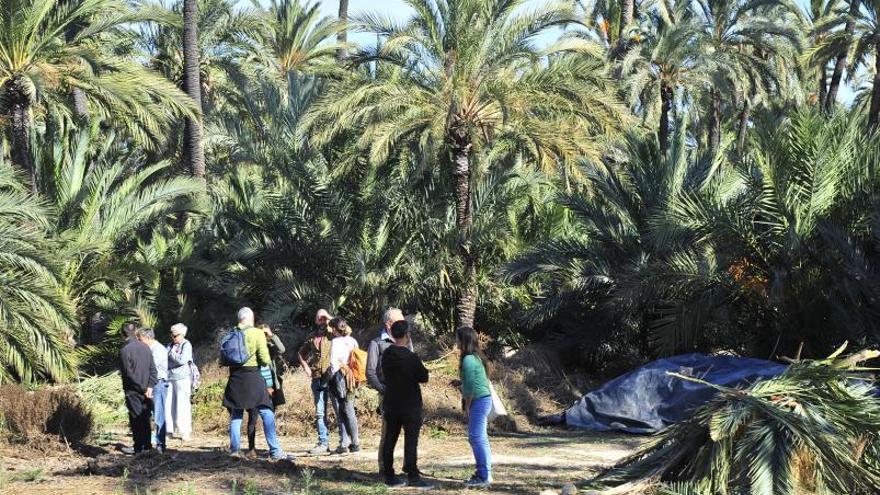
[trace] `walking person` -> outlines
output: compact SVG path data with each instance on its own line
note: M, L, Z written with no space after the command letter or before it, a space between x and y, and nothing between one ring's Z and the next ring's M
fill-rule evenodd
M384 378L385 391L383 405L383 418L386 423L381 452L383 463L385 484L392 488L404 486L427 489L433 487L421 478L418 466L418 440L422 423L422 398L420 384L428 382L428 371L418 356L410 350L409 325L405 320L400 320L391 325L390 333L395 342L382 353L381 367ZM406 482L397 477L393 467L394 450L402 429L404 433L404 471L407 475Z
M378 456L378 467L380 473L384 473L383 459L382 454L386 429L386 424L383 413L383 399L385 391L385 384L380 361L383 352L395 343L390 332L391 327L395 322L404 320L404 316L401 310L397 308L388 308L383 315L383 325L379 330L377 336L368 345L368 353L366 371L367 385L377 391L380 397L378 413L383 416L382 426ZM408 348L412 350L411 340L408 344Z
M456 332L458 349L460 354L460 377L463 408L468 420L468 439L473 452L477 470L472 477L464 483L466 487L481 488L487 487L492 483L491 468L491 453L487 431L488 425L488 417L492 407L492 401L487 359L480 348L478 336L473 328L464 326L458 328Z
M176 323L170 329L172 340L168 347L168 378L169 384L165 410L165 418L168 434L177 437L186 442L191 441L192 427L192 410L191 401L192 385L191 364L193 360L193 346L185 337L189 329L182 323Z
M156 371L156 383L152 392L152 405L153 421L157 427L152 442L159 453L165 452L166 443L165 401L169 385L168 380L168 350L156 340L154 330L150 328L142 328L137 331L137 337L150 350Z
M254 326L254 312L245 306L238 311L238 325L232 332L241 332L240 337L243 342L243 351L245 355L240 364L230 366L229 378L224 393L223 406L230 411L231 418L229 431L231 454L236 457L240 456L241 428L244 412L250 409L256 409L262 420L265 436L269 449L270 458L275 461L288 459L281 447L276 434L275 417L271 397L274 385L269 368L271 361L265 333Z
M331 317L328 311L320 308L315 315L315 332L307 338L298 351L298 356L301 365L307 376L311 378L311 389L315 405L315 409L318 437L317 444L308 452L313 455L329 453L329 432L325 419L328 407L328 403L331 399L328 388L332 334L327 331Z
M330 370L332 378L330 386L330 390L334 397L333 403L336 416L341 428L339 445L335 452L337 454L352 453L360 451L359 430L355 408L355 385L354 378L348 365L353 351L359 348L357 341L351 336L352 330L345 319L337 317L332 319L329 324L334 336L331 342Z
M150 401L153 395L153 389L157 382L157 374L150 349L136 338L136 326L132 323L125 323L122 329L123 333L127 340L125 346L121 349L119 362L126 407L128 411L129 423L133 439L133 447L123 447L122 453L135 454L151 450L150 437L150 418L151 412Z
M261 324L256 327L264 333L269 351L271 364L269 366L269 371L271 372L273 393L271 394L273 410L286 402L284 395L281 375L278 370L279 368L284 369L283 354L286 350L285 347L278 336L272 332L271 328L266 324ZM257 457L255 446L255 442L256 428L260 412L256 409L248 409L247 437L248 441L248 450L246 455L249 457Z

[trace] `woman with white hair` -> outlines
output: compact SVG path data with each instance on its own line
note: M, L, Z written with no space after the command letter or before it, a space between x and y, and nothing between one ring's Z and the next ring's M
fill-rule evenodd
M188 329L183 323L177 323L171 327L172 342L168 347L168 380L169 384L166 400L166 428L169 435L178 437L185 442L191 440L192 426L191 393L192 382L191 367L193 360L193 349L191 344L185 337Z

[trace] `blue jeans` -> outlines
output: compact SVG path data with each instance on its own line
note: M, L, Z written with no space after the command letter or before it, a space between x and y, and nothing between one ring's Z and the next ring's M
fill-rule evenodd
M258 408L258 412L263 422L264 435L268 444L271 457L275 458L284 456L276 435L275 420L274 410L266 406ZM230 437L230 446L233 453L239 452L241 440L241 429L244 413L244 409L231 409Z
M155 447L163 449L166 447L166 436L165 403L169 382L162 380L153 388L153 418L156 425L156 431L154 437L154 441Z
M327 409L327 405L330 398L330 394L328 389L319 389L320 378L312 378L311 387L316 409L316 415L318 434L318 443L324 445L329 445L329 432L325 420L325 416Z
M476 463L476 471L478 476L483 480L489 481L491 474L491 454L487 432L488 422L488 417L492 404L491 396L484 397L472 400L468 416L468 439L472 449Z

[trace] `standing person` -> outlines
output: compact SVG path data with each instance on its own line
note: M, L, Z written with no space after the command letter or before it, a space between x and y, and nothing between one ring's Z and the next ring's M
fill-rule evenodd
M491 454L487 430L488 424L488 418L492 405L492 401L487 360L480 348L478 336L473 328L464 326L458 328L456 332L458 349L460 354L460 376L463 407L468 419L468 439L473 452L476 465L476 471L472 477L463 484L468 487L487 487L492 483L491 468Z
M401 310L397 308L388 308L383 315L383 326L379 329L378 334L368 345L368 354L366 370L367 384L380 394L379 412L382 416L382 403L385 390L385 384L380 361L383 352L395 343L390 333L391 326L396 322L405 320ZM382 455L386 426L383 415L382 429L379 448L378 459L379 472L384 473L383 459ZM412 350L411 340L407 347Z
M381 365L385 387L383 417L386 424L381 452L383 460L385 484L391 487L406 486L425 489L433 487L421 478L417 463L418 440L422 423L422 400L420 384L428 382L428 371L418 356L410 350L409 325L404 319L394 323L390 330L395 343L382 353ZM393 464L394 450L402 428L405 434L404 455L404 470L408 478L405 483L395 475Z
M185 337L189 329L182 323L177 323L170 328L172 342L168 347L169 386L166 401L166 419L168 435L176 436L185 442L191 441L192 425L192 414L191 399L192 387L191 364L193 360L193 346Z
M286 350L279 337L273 333L268 324L261 324L256 327L264 333L269 351L271 363L269 367L271 373L273 385L272 386L273 391L272 395L273 410L278 406L286 402L283 391L283 385L281 377L278 371L279 366L283 369L283 354ZM248 418L247 429L248 447L247 456L256 458L255 439L257 420L260 412L256 409L248 409Z
M348 364L353 351L359 348L357 341L351 336L352 330L345 319L337 317L331 320L329 325L335 336L332 340L331 345L330 370L332 378L330 388L331 394L335 394L333 402L337 419L341 426L340 441L335 453L358 452L360 448L359 441L359 430L355 408L355 390Z
M168 353L165 347L155 339L155 331L151 328L143 328L137 331L138 339L150 350L156 371L156 384L152 390L153 420L156 424L155 441L155 447L160 454L165 451L166 443L165 401L169 385L167 380L168 376Z
M149 402L152 397L153 388L157 381L157 374L150 349L136 338L136 326L132 323L125 323L122 330L127 342L120 352L120 368L125 401L128 412L130 428L133 436L133 447L126 447L121 450L125 453L134 454L150 450L150 406Z
M224 395L223 404L231 413L230 431L230 445L232 456L239 457L241 426L245 410L257 409L263 423L264 433L272 460L281 460L288 459L281 448L276 435L275 418L271 396L274 391L271 373L267 371L271 361L265 333L254 326L254 313L249 307L239 309L237 316L239 322L236 329L242 332L247 359L243 364L230 367L230 372Z
M298 356L302 367L307 376L311 378L311 389L315 405L318 436L318 442L308 453L315 455L329 452L329 432L325 420L328 402L331 400L328 389L329 380L327 375L330 365L331 341L332 337L327 330L331 317L328 311L320 308L315 315L315 332L309 336L299 349Z

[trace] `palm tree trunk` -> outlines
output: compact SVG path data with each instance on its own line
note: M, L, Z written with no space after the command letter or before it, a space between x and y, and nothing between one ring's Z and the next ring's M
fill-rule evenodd
M621 5L621 14L618 38L618 44L622 44L626 27L632 22L634 14L635 4L635 0L622 0Z
M846 66L846 60L850 44L847 40L841 52L837 57L824 103L824 107L826 111L831 111L837 100L837 95L843 72ZM845 25L844 31L847 36L851 36L855 28L855 20L859 10L860 4L860 0L850 0L849 16Z
M737 144L737 149L741 154L744 150L748 127L748 122L750 114L750 100L746 98L742 112L740 114L738 127Z
M183 0L183 24L184 90L194 101L198 114L186 120L184 135L184 150L192 175L199 178L205 178L205 159L202 144L202 124L201 120L202 104L200 80L200 68L198 42L198 27L197 23L198 11L198 0Z
M75 117L81 121L85 121L88 117L88 101L85 93L81 88L75 87L72 90L72 100ZM77 35L81 30L81 26L75 23L67 27L65 34L65 38L68 44L73 43Z
M471 243L471 234L473 223L473 218L471 206L471 174L470 157L472 145L465 133L453 137L452 155L454 168L455 188L456 226L458 233L458 250L463 266L463 275L456 302L456 326L468 326L473 327L477 296L476 283L476 262Z
M668 148L668 144L670 129L670 119L669 114L672 107L673 93L672 88L665 85L663 85L660 90L661 94L661 111L658 135L660 149L661 153L665 153Z
M875 67L877 67L874 74L868 118L869 129L875 129L878 124L878 119L880 119L880 43L875 43Z
M337 43L343 44L347 42L347 27L345 27L348 21L348 16L349 0L340 0L338 14L338 20L343 26L337 34ZM347 58L348 54L346 49L341 48L336 51L336 57L338 62L341 62Z
M708 127L708 144L711 154L714 155L718 150L720 146L721 132L721 96L717 90L713 89L710 96L710 105Z
M820 107L824 107L825 102L827 98L827 87L825 67L820 67L821 73L818 83L819 83L819 93L818 102Z
M13 78L8 80L4 85L4 92L7 96L8 109L12 118L11 147L10 151L12 163L28 175L32 192L37 193L36 170L32 159L30 134L31 130L31 105L30 100L19 81Z

